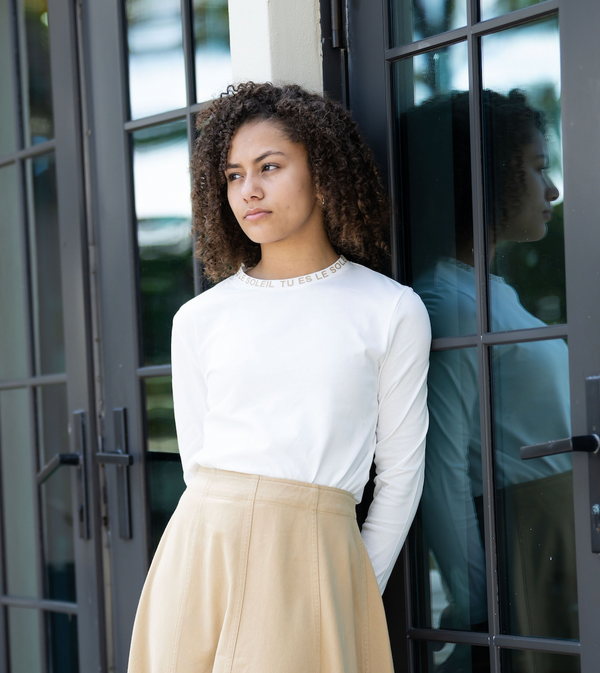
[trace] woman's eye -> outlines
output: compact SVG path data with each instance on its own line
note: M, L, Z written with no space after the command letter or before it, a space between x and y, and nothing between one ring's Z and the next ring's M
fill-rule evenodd
M239 178L240 176L240 174L236 173L231 173L227 175L227 181L231 182Z
M275 164L269 163L263 166L263 171L271 171L279 167Z

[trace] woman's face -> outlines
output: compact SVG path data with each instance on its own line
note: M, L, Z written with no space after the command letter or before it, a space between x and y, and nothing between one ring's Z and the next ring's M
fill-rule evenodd
M228 202L239 224L245 233L253 242L265 245L286 241L292 243L314 235L319 230L323 230L323 218L308 163L307 152L303 144L290 141L280 127L272 121L256 121L242 126L233 137L228 157L226 172Z
M522 163L520 168L515 164L515 170L519 170L522 174L516 178L524 181L524 188L523 193L517 204L508 208L508 214L498 231L498 239L503 240L523 242L541 240L547 232L547 223L552 217L552 202L558 198L559 193L556 187L547 174L546 169L548 165L548 151L544 137L538 129L534 129L531 143L522 147Z

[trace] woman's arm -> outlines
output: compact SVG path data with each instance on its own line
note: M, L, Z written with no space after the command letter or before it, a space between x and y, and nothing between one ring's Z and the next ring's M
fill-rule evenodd
M387 354L380 369L378 394L379 410L376 439L375 462L377 475L375 479L375 495L362 530L362 536L374 569L380 589L383 592L394 564L402 547L415 514L423 487L425 440L428 424L426 379L428 369L431 334L429 318L421 299L411 289L407 289L399 300L391 321Z
M185 314L180 310L174 317L171 343L172 381L175 420L179 450L182 462L185 483L189 486L198 464L192 459L203 446L204 432L204 419L208 410L206 384L195 351L195 336L192 322L186 319Z

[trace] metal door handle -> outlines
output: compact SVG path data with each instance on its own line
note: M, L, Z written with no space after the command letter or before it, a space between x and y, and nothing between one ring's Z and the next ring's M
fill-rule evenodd
M128 468L133 464L133 457L128 452L127 420L125 408L113 408L113 414L115 451L96 453L96 461L101 464L117 465L117 494L119 529L119 534L122 539L132 539L131 512Z
M539 444L521 447L520 451L521 457L524 460L563 453L582 452L588 453L587 461L589 478L589 506L591 541L591 551L600 555L600 434L600 405L600 376L589 376L585 381L587 420L587 431L591 434L552 441Z
M81 461L80 453L57 453L37 474L37 483L40 485L47 481L62 465L79 466Z
M596 434L592 434L556 440L544 443L520 447L521 460L525 460L564 453L575 452L597 453L600 449L600 437Z
M85 430L85 411L78 410L73 413L73 426L75 434L75 445L78 452L72 453L57 453L37 474L37 483L42 486L60 467L65 465L77 467L77 495L79 535L83 539L89 539L89 522L88 515L85 446L86 435Z
M128 454L124 454L120 452L97 452L96 455L96 461L101 464L114 464L127 467L133 464L133 457Z

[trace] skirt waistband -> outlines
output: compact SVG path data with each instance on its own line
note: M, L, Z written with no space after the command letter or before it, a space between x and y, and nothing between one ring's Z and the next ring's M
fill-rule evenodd
M268 502L352 517L356 516L354 495L342 489L299 481L228 471L212 468L199 467L188 488L208 496L229 499Z

